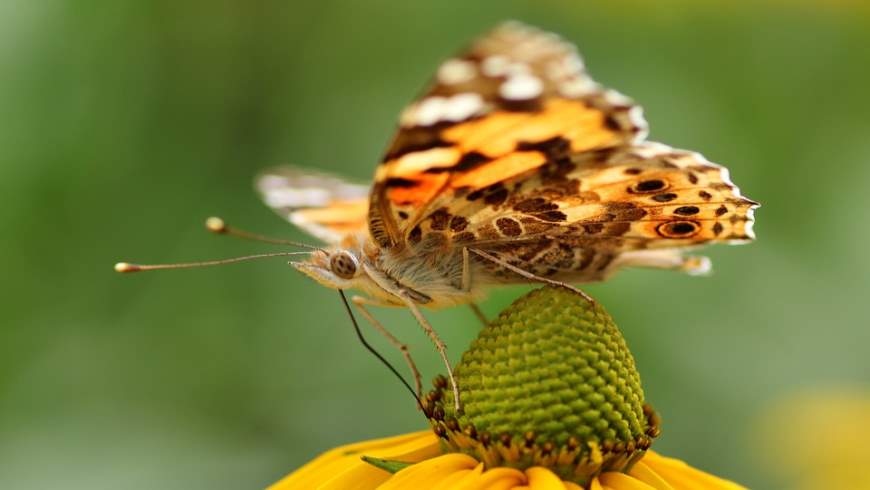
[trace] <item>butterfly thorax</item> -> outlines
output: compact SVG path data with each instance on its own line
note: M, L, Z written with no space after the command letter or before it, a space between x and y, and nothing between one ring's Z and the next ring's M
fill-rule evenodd
M463 284L463 269L465 265L461 251L452 247L446 247L434 250L417 247L406 247L402 248L382 250L375 263L377 270L395 281L403 287L416 291L427 297L429 301L418 301L428 308L441 308L470 303L481 300L486 294L477 281L470 281L468 285ZM473 277L474 271L478 269L478 264L471 262L468 277Z

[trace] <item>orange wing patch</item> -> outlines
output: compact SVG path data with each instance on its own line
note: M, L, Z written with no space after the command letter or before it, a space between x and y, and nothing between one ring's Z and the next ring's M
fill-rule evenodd
M606 127L604 111L589 106L581 100L558 99L546 100L543 111L536 113L495 112L479 120L474 120L448 128L442 134L443 140L456 144L464 153L477 152L489 157L498 157L513 151L519 143L536 143L558 136L564 137L569 140L573 151L582 151L614 145L622 143L623 139L617 132Z
M455 147L444 148L440 147L436 147L430 149L406 154L385 164L382 168L385 170L384 174L384 178L389 178L398 177L403 178L414 177L428 170L435 169L448 168L458 163L462 155L461 151Z
M292 212L289 217L290 221L304 229L315 227L322 229L319 234L328 233L329 235L342 236L364 229L368 210L368 198L363 198L351 201L334 201L323 207L303 209Z
M453 126L445 130L441 135L443 139L456 145L464 152L476 151L490 157L494 157L502 155L513 149L512 145L505 147L506 136L511 130L531 123L536 114L499 111L488 115L482 118ZM493 144L496 139L502 142L499 146Z
M386 181L386 186L388 190L387 195L389 201L395 204L405 206L419 206L432 200L434 196L440 192L449 179L449 175L445 173L437 174L429 174L423 173L417 175L414 180L410 180L402 178L393 178Z
M480 189L511 178L526 172L537 169L546 163L546 158L543 153L536 151L521 151L508 154L502 157L480 165L466 172L455 174L450 183L451 188L461 188L466 187L472 190Z
M453 171L457 174L452 181L452 187L462 187L475 181L481 169L476 168L464 173L462 168L451 169L461 163L462 157L471 154L494 160L486 164L486 173L492 173L499 164L507 165L507 177L517 174L509 170L520 162L536 161L525 165L528 170L544 163L537 158L530 158L520 152L519 156L510 156L523 144L533 144L557 137L567 138L572 150L577 152L617 145L625 139L620 134L606 127L604 113L578 100L556 99L546 101L544 111L534 113L518 113L503 111L494 112L481 118L449 127L441 132L439 139L454 146L434 147L410 152L384 162L381 166L376 177L380 182L393 178L414 179L427 172L438 171ZM431 187L431 179L421 179L421 187Z

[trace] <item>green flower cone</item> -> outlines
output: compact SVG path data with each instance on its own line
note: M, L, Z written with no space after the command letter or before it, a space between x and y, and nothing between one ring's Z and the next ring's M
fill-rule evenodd
M589 302L576 293L564 288L546 287L531 292L516 301L486 327L463 355L455 373L460 389L463 413L455 413L445 377L435 378L435 389L426 396L424 404L432 426L447 451L468 453L490 467L507 466L523 469L535 466L548 467L563 479L583 484L603 471L628 471L633 463L641 458L659 432L658 421L652 409L644 404L644 396L634 360L613 320L600 304Z

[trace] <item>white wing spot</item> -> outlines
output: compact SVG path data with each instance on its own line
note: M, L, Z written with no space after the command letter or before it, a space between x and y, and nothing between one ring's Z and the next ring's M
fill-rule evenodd
M425 126L434 124L439 121L443 112L446 101L445 97L434 96L425 99L418 104L414 118L414 124Z
M489 77L499 77L506 74L511 61L506 57L502 55L494 55L488 57L483 60L481 67L484 74Z
M723 183L732 187L732 192L737 196L741 196L740 191L738 187L733 183L730 177L730 172L728 168L724 167L720 167L720 177Z
M634 141L636 142L643 141L646 137L648 133L648 126L643 114L643 109L639 106L632 106L628 112L628 117L631 124L639 130L635 136Z
M400 119L401 125L406 127L419 126L430 126L442 121L450 121L455 122L465 120L481 110L484 106L483 98L479 94L473 93L460 93L448 98L437 96L431 96L405 110Z
M483 99L478 93L463 93L452 96L444 108L444 119L451 121L461 121L470 117L479 111L483 108Z
M566 97L573 98L579 98L596 92L599 88L598 84L589 78L584 76L580 77L567 80L559 85L559 92Z
M604 99L609 103L613 105L620 105L629 106L633 104L633 100L627 96L615 90L609 89L604 92Z
M750 208L746 210L746 216L747 220L744 226L744 231L745 235L752 239L756 238L754 231L754 208L750 207Z
M671 153L675 151L672 147L658 142L645 142L630 149L632 154L644 159L650 159L663 154Z
M275 188L265 190L264 195L264 200L268 206L276 208L286 207L313 206L322 206L328 204L331 198L330 192L326 189L310 188Z
M477 70L475 64L467 60L451 59L443 63L439 68L437 74L437 78L439 82L449 85L459 84L473 80L477 74Z
M499 93L502 98L509 100L527 100L532 99L541 95L543 91L543 84L539 78L529 74L518 74L512 76L499 86Z

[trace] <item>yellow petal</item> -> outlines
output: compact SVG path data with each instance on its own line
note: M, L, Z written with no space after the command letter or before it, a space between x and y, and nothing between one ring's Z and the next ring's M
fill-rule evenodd
M470 474L450 487L444 487L450 490L511 490L517 485L525 483L525 475L517 469L504 467L494 468L490 470L485 470L482 462Z
M372 490L377 488L383 481L391 476L382 470L372 471L362 466L358 466L351 470L345 471L333 477L327 481L322 481L314 482L313 486L299 487L300 488L310 488L320 490Z
M621 489L611 487L606 485L603 485L598 478L595 478L592 483L590 490L619 490Z
M390 477L389 473L374 467L362 461L360 456L365 455L408 462L415 462L434 457L441 453L436 436L429 430L414 433L362 442L336 448L323 454L268 488L268 490L286 490L302 488L321 489L332 488L344 481L359 482L359 486L353 486L348 488L372 489Z
M457 490L460 488L468 488L469 483L473 483L480 475L483 471L483 466L481 462L472 470L460 470L445 478L436 485L430 488L433 490Z
M575 483L567 481L563 481L564 487L568 490L585 490L581 486Z
M299 470L291 474L269 487L268 490L289 490L299 488L322 488L331 481L335 481L343 478L358 479L373 482L369 488L374 488L381 482L389 478L389 474L360 460L358 455L335 459L309 467L303 467L305 471Z
M655 488L637 479L622 473L612 472L608 472L602 474L599 478L602 484L618 490L655 490Z
M472 481L464 482L462 486L458 486L455 490L513 490L516 486L526 483L526 477L522 472L513 468L503 467L499 467L484 471ZM477 467L482 469L482 464Z
M529 485L528 486L530 490L565 490L565 486L560 478L548 469L541 467L532 467L525 471L529 481Z
M693 468L684 462L673 458L664 457L652 451L648 451L644 457L643 462L676 490L746 490L746 488L733 482L719 478L699 470Z
M454 472L471 469L478 465L478 461L468 455L457 453L450 453L427 460L400 470L379 487L378 490L418 489L428 488L438 483Z
M636 463L629 472L630 475L647 484L657 490L674 490L672 486L668 484L665 480L651 469L642 460L641 462Z

